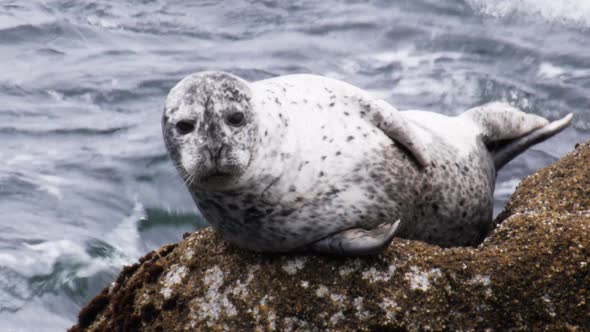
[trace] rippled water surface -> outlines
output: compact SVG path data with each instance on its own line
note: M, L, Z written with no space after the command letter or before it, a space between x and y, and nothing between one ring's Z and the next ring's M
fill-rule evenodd
M253 80L291 73L309 72L341 79L373 92L401 108L416 108L451 114L490 100L506 100L527 110L553 119L575 112L574 126L550 141L534 147L507 166L499 175L496 196L496 212L500 210L520 179L556 159L590 136L590 4L585 0L553 1L547 0L383 1L222 1L104 0L99 2L58 0L0 1L0 331L62 331L73 323L80 307L113 279L119 268L164 243L178 241L182 233L204 225L166 155L159 124L165 94L177 81L191 72L207 69L223 69Z

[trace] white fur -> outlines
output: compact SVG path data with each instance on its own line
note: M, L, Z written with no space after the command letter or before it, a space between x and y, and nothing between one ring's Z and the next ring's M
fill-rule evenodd
M267 145L261 147L263 153L267 149L279 150L284 153L291 153L294 157L284 164L271 165L275 176L283 175L280 183L286 185L293 182L301 190L311 195L317 193L317 184L314 180L323 168L330 178L339 178L351 173L355 164L361 160L368 145L376 147L383 144L391 144L391 139L369 122L360 119L361 106L353 100L345 100L342 96L362 96L372 98L368 93L344 82L313 75L300 74L279 77L252 83L255 108L259 116L260 131L269 130L276 136L276 121L279 111L290 120L285 132L285 138L281 142L281 146ZM350 192L343 195L349 202L359 204L359 193ZM357 137L350 142L346 141L347 137L359 131L357 127L361 127L360 131L368 134L367 138ZM273 101L272 95L268 91L273 91L279 98L282 104L279 108ZM268 162L263 159L258 159L250 168L255 169ZM299 172L296 171L299 163L307 161L311 163ZM340 106L330 107L332 101L338 105L347 101L346 109ZM330 89L337 98L331 100L330 95L324 88ZM333 158L335 151L341 151L341 158ZM325 163L318 163L323 154L327 156ZM350 112L350 116L343 116L342 111ZM323 136L328 136L329 140L322 140ZM283 87L287 88L288 93L283 92ZM259 152L259 157L265 154Z
M451 117L432 112L412 110L402 112L403 116L414 124L423 142L428 145L434 140L444 140L448 146L454 147L460 156L466 156L476 149L476 141L477 137L480 133L480 129L469 119L464 117ZM437 133L443 133L443 135L437 135Z

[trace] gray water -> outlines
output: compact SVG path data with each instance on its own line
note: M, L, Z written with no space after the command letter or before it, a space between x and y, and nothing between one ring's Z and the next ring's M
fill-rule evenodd
M81 306L112 281L120 268L163 244L180 240L181 234L204 225L164 151L159 124L165 94L179 80L188 73L208 69L226 70L252 80L305 71L345 80L386 99L399 108L418 108L452 115L474 105L493 100L505 100L528 111L553 119L575 112L574 127L518 157L501 172L497 184L495 211L499 212L519 181L525 176L554 161L590 136L590 7L586 0L555 1L525 0L312 1L223 1L104 0L99 2L58 0L0 1L0 331L60 331L72 325Z

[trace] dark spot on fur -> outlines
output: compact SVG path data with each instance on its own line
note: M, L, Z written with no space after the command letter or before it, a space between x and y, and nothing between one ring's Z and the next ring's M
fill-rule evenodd
M382 122L383 120L383 118L381 114L380 113L377 113L373 114L373 123L377 123L377 124Z
M347 142L349 142L353 140L354 138L354 136L348 136L347 138Z
M244 223L256 222L257 221L261 218L265 216L265 213L255 207L250 207L244 211Z
M335 195L341 191L339 189L335 187L331 187L329 192L325 193L329 196L331 196Z
M291 192L295 192L296 191L296 187L294 185L290 185L289 187L289 191Z
M324 154L322 157L321 155L321 159L323 162L326 158L326 157Z
M322 171L319 172L319 177L322 177L326 174Z
M284 217L286 217L290 215L296 211L295 209L283 209L285 210L281 211L280 215Z
M334 154L337 156L341 155L341 153L342 152L338 151Z
M348 112L344 112L344 115L349 116L350 114Z
M336 104L333 102L328 105L331 107L332 107Z

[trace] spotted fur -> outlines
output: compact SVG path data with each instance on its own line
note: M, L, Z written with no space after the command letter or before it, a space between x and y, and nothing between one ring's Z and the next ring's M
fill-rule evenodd
M400 112L362 90L340 81L312 75L291 75L250 83L227 73L205 72L191 75L180 82L169 94L163 118L164 139L170 154L202 214L226 240L251 250L281 252L299 250L342 231L354 228L372 229L385 222L402 221L395 236L421 240L443 246L477 244L492 226L492 205L496 171L492 154L482 137L489 119L485 115L449 117L433 113L416 111ZM237 109L246 115L246 124L238 129L224 123L224 113ZM176 133L175 124L187 119L195 123L195 131L184 136ZM224 146L218 159L212 161L210 149ZM223 170L223 176L213 175Z

